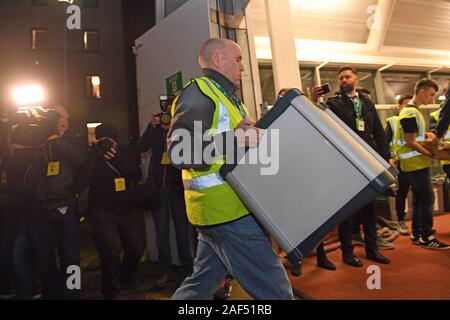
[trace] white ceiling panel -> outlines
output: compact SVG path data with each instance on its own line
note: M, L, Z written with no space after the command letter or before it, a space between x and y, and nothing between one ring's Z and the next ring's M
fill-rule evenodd
M450 50L450 1L446 0L398 0L394 10L390 26L389 26L385 41L385 46L391 46L417 48L422 48L438 50Z

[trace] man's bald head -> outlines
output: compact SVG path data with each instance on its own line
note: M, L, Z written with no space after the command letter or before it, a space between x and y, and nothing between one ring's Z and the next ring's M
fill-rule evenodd
M240 86L241 74L244 70L242 62L242 56L240 46L235 42L227 39L217 38L213 38L206 41L199 52L198 62L201 68L209 68L217 71L221 73L231 80L236 86Z

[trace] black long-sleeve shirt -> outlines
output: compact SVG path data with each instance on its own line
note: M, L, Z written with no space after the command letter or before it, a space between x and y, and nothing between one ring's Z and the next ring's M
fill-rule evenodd
M183 186L182 184L181 171L177 168L169 164L162 164L163 155L167 152L167 138L168 132L159 126L155 128L153 128L150 123L139 141L139 151L142 153L152 150L152 155L150 161L148 173L149 176L154 178L156 183L160 186L165 187L176 188L182 190Z
M374 105L366 96L360 93L359 96L362 106L362 115L365 125L365 131L359 131L356 127L356 121L357 115L353 104L350 98L346 95L338 95L329 99L327 103L332 111L354 131L367 143L383 157L384 159L389 160L390 157L389 146L385 131L382 125Z
M93 148L88 158L81 168L78 178L78 186L81 190L88 185L89 188L89 207L98 206L114 212L125 212L136 207L134 200L134 189L141 179L141 171L138 164L138 161L131 150L128 146L119 145L117 148L117 154L112 160L108 161L111 166L109 166L106 160ZM115 178L125 178L126 186L126 191L116 192Z
M443 138L448 130L448 129L450 125L450 96L444 103L444 104L440 113L440 118L438 123L437 123L435 131L437 136L440 138Z

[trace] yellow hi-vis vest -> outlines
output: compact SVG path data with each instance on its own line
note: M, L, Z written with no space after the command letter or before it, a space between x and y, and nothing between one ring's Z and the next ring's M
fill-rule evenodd
M439 121L440 113L442 109L442 108L434 112L430 113L430 116L438 123ZM450 142L450 127L449 125L449 129L446 134L443 140L447 142ZM441 164L444 165L450 165L450 161L441 161Z
M387 119L387 122L391 129L392 135L391 141L389 142L391 157L394 160L398 161L399 159L398 155L398 151L405 143L404 139L398 139L398 137L401 137L401 133L398 131L401 131L401 125L399 116L394 116Z
M399 132L396 138L404 141L404 145L398 149L398 154L400 162L400 167L402 171L406 172L410 172L419 170L430 167L432 164L431 158L425 156L409 147L403 139L405 135L403 128ZM419 110L413 106L409 106L404 107L400 113L399 118L400 121L404 119L415 118L417 123L418 131L417 135L416 140L419 144L424 144L425 140L425 126L426 126L424 118L420 110Z
M224 181L220 175L219 171L224 164L224 155L216 159L208 171L199 171L192 169L182 170L182 177L185 190L185 198L187 214L190 223L196 226L211 226L233 221L248 215L249 211L240 200L229 184ZM229 130L235 129L244 118L227 96L219 90L215 84L207 77L200 77L202 78L193 79L190 84L195 82L205 96L211 99L215 104L215 109L212 127L210 129L210 134L214 135L222 133ZM172 106L172 115L174 115L179 95ZM247 108L243 106L244 110L248 114Z

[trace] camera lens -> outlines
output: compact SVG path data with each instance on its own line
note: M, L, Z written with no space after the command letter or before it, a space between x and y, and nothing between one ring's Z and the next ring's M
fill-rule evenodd
M165 125L170 125L171 123L171 119L172 119L170 114L168 113L162 113L161 118L161 123Z
M96 150L100 153L104 154L110 150L113 146L111 142L111 141L104 139L100 139L102 140L97 141L96 145L95 143Z

